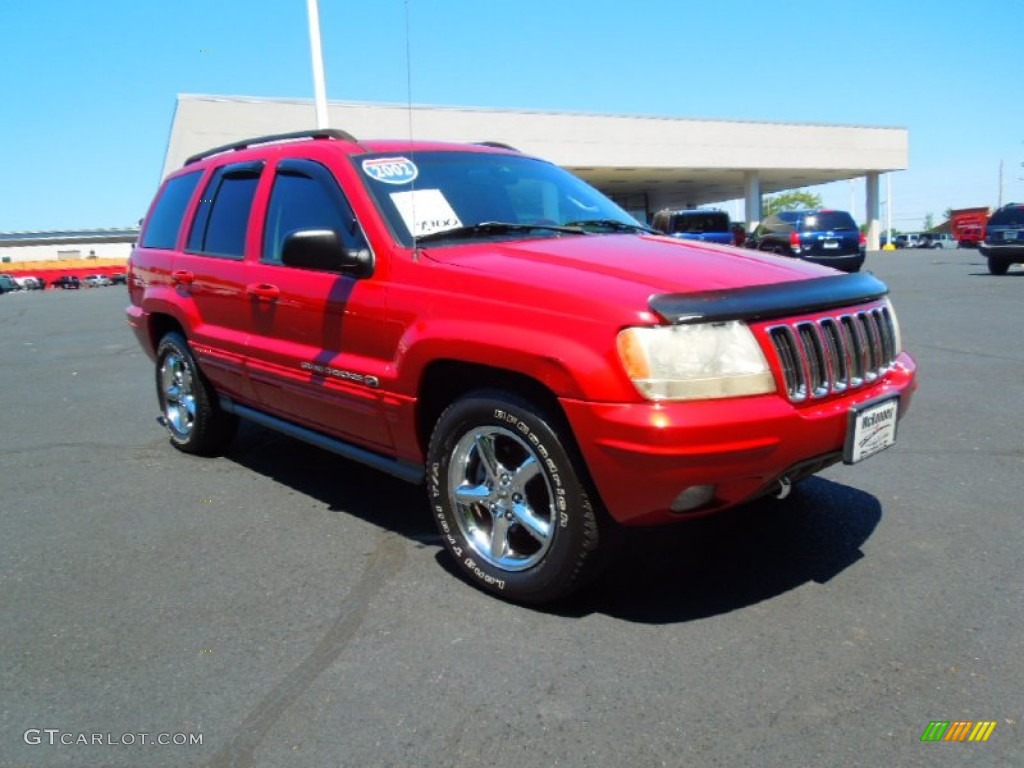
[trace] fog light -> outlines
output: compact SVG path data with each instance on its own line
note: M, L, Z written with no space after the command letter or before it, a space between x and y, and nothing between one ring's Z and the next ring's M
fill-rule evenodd
M711 501L714 496L716 490L716 486L712 484L710 485L699 485L691 486L683 490L674 500L669 507L671 511L677 513L683 513L697 508Z

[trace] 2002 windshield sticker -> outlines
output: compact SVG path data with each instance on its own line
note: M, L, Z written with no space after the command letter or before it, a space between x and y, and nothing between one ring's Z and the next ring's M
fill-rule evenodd
M369 176L377 181L389 184L401 185L410 183L418 177L418 168L413 162L404 157L387 157L385 158L367 159L362 162L362 170Z

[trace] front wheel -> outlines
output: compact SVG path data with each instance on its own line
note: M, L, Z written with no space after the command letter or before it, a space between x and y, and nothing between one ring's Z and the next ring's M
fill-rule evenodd
M457 400L438 419L428 451L428 491L432 512L446 548L472 583L505 599L526 603L544 603L566 596L597 573L598 520L581 475L571 455L576 454L543 411L516 396L500 392L477 392Z
M214 455L224 449L233 437L237 426L237 417L222 410L217 401L216 394L199 369L184 337L174 331L162 337L157 349L156 382L162 421L169 431L172 444L184 452L203 455Z

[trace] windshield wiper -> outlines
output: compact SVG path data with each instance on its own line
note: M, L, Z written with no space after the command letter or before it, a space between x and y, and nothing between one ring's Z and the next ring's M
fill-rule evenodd
M644 225L629 223L611 219L594 219L590 220L582 220L569 222L564 226L573 227L585 227L589 226L607 229L618 232L643 232L653 234L663 234L659 231Z
M468 238L472 237L513 232L527 232L536 230L551 231L572 234L588 234L580 225L571 225L514 223L491 221L470 225L466 225L438 231L415 237L417 243L454 238Z

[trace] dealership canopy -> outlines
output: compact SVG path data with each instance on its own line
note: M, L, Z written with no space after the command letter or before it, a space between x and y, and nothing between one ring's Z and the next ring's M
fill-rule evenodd
M745 220L751 224L761 219L761 195L861 177L865 178L869 232L877 244L880 173L908 168L908 132L906 128L611 115L546 111L345 102L333 101L328 104L330 125L365 139L407 138L448 141L497 141L557 163L588 181L635 215L646 215L663 208L689 208L737 199L745 200ZM164 166L165 174L181 166L187 157L209 148L256 136L311 129L314 124L313 100L182 94L178 98Z

